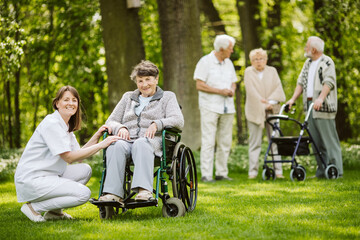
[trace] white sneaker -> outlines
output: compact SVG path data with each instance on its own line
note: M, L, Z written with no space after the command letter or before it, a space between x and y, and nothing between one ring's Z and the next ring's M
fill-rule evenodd
M30 204L30 203L28 204L24 204L21 208L21 210L31 221L36 222L44 222L46 221L43 216L39 213L36 214L36 213L32 208Z
M45 216L43 216L45 220L71 220L73 219L71 215L68 214L63 212L59 212L59 213L51 211L47 211L44 215Z

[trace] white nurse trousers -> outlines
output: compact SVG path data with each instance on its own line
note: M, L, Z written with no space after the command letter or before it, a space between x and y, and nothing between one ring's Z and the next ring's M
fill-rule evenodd
M30 202L34 210L39 213L47 211L53 211L58 212L65 208L69 208L81 205L85 203L89 200L91 193L90 189L84 185L89 181L92 171L90 165L83 163L79 164L68 165L67 168L62 176L59 176L61 183L58 187L41 197Z

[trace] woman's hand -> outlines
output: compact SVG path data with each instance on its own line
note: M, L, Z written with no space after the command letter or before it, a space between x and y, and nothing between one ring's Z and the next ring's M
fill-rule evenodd
M157 127L155 123L152 123L146 131L144 137L146 137L152 139L155 137L155 134L157 130Z
M108 137L104 139L104 140L99 143L99 144L102 149L107 147L111 144L121 139L119 136L108 136Z
M124 127L119 130L117 135L122 139L126 140L130 140L130 136L129 132L127 128Z
M105 125L102 125L98 130L96 133L96 135L100 137L102 136L104 131L107 130L110 135L112 131L112 130L109 126Z

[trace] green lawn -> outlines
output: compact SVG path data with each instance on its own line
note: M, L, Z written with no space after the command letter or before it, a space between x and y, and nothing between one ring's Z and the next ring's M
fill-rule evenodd
M260 176L255 180L248 180L246 172L242 166L246 163L246 147L238 147L233 151L230 161L230 176L235 180L210 183L199 183L198 203L194 212L186 214L184 218L163 219L161 211L162 203L158 207L154 207L131 210L117 216L111 220L100 220L98 209L90 203L74 208L65 210L76 219L72 221L51 221L43 223L33 223L19 211L22 204L17 203L14 184L11 177L0 178L0 239L360 239L360 184L359 147L347 146L343 151L345 171L344 178L333 180L307 179L303 182L291 182L289 175L289 166L284 166L286 179L271 181L263 181ZM96 156L92 163L94 174L88 185L92 191L92 197L97 197L101 164L100 156ZM306 167L308 176L314 175L314 163L307 160L300 163ZM10 173L15 164L11 164L10 169L1 171ZM198 151L194 154L198 160Z

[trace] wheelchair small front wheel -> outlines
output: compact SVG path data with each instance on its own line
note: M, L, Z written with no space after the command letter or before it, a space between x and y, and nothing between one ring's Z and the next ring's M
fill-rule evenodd
M111 219L115 214L114 208L111 206L101 206L103 207L99 207L99 213L100 219Z
M100 219L105 219L106 215L106 211L104 206L99 206L99 215Z
M166 202L167 206L164 204L162 208L162 212L164 217L179 217L184 216L186 211L185 207L183 203L180 199L176 198L169 198Z

